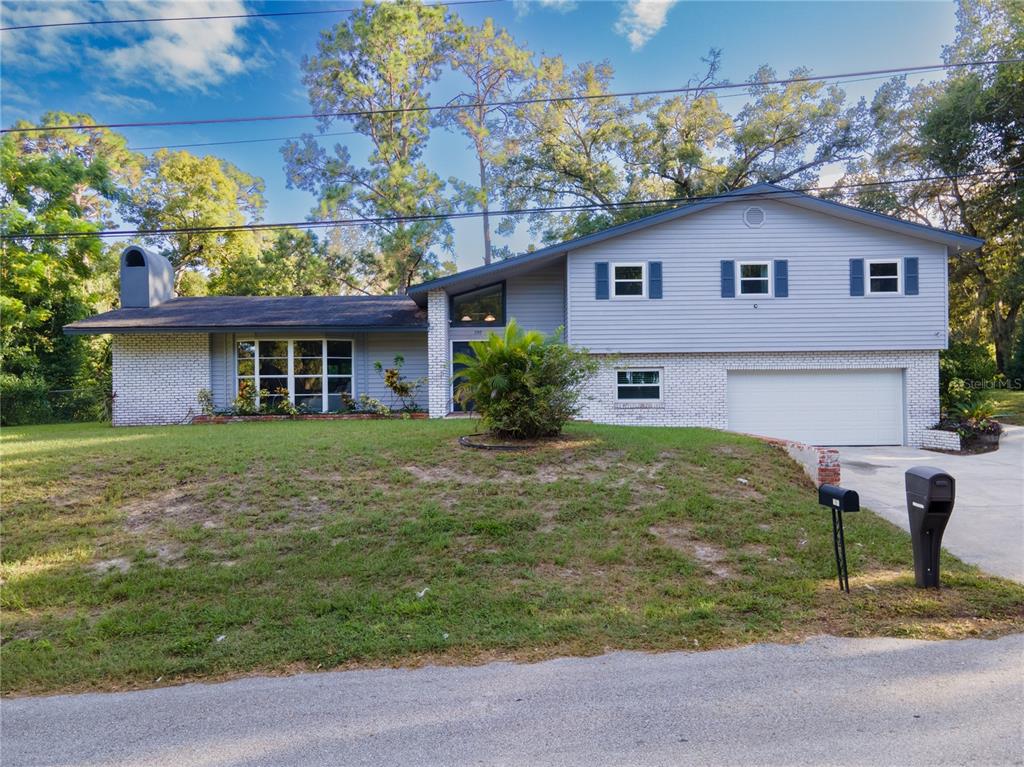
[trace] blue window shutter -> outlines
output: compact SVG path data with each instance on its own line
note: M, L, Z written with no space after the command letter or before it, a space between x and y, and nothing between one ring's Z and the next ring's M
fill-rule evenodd
M724 260L720 262L721 264L721 297L726 298L730 298L735 297L735 262L731 260Z
M653 261L648 263L648 297L651 299L661 299L663 296L662 279L662 262L658 261Z
M850 296L864 296L864 259L850 259Z
M599 300L604 300L609 299L609 262L597 262L595 265L595 298Z
M919 263L918 258L914 257L903 258L904 278L903 277L904 286L904 295L918 295L919 291Z
M782 298L788 297L788 260L774 260L774 293L775 297Z

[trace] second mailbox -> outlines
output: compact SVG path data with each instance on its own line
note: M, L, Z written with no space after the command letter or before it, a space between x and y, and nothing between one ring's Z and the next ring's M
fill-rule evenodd
M919 465L905 472L906 496L914 560L916 586L921 587L939 587L941 540L955 503L955 481L953 477L941 469Z

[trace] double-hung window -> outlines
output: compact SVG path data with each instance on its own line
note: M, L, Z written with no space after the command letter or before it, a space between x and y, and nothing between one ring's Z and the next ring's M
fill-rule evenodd
M661 401L661 391L660 370L616 370L617 380L617 400L626 402Z
M614 264L612 277L613 285L613 296L618 297L632 297L643 298L645 294L645 271L646 265L642 263L635 264Z
M351 396L353 391L352 371L353 345L351 340L314 339L310 340L243 340L236 343L236 360L237 390L239 395L253 400L257 407L267 406L273 407L287 397L299 410L306 412L324 412L342 409L344 395Z
M880 260L867 262L867 291L867 295L892 294L900 294L901 287L900 260Z
M739 262L737 266L738 272L739 296L771 296L771 262Z

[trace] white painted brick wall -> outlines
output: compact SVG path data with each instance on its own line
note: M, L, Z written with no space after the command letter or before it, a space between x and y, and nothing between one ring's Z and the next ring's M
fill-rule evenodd
M180 334L147 333L114 335L112 344L113 404L113 424L117 426L185 423L202 411L197 398L199 390L210 387L210 364L209 337L205 334Z
M906 444L915 447L922 446L925 432L939 419L938 351L907 351L841 352L702 353L596 355L603 363L601 369L585 388L580 417L600 423L629 425L696 426L723 429L727 427L728 415L726 399L728 369L748 370L901 368L905 370L905 400L907 413ZM658 403L617 403L615 370L629 367L662 369L662 401Z
M450 377L449 308L448 296L444 289L436 289L428 292L428 411L430 418L443 418L450 412L451 388Z
M928 430L923 433L923 440L922 447L927 449L957 451L961 450L961 440L960 435L954 432L935 430Z

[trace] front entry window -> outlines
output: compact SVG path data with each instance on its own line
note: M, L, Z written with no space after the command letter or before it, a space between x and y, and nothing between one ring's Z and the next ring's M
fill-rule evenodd
M353 389L352 375L353 341L312 339L308 340L247 340L236 342L237 391L239 395L252 399L257 407L274 407L287 398L302 412L323 412L341 410L344 396L351 396Z
M475 410L474 402L470 401L463 403L456 401L454 397L455 391L461 380L458 374L466 366L462 364L454 362L455 355L460 354L464 354L470 356L475 356L469 342L463 341L453 341L452 346L452 412L471 412Z

